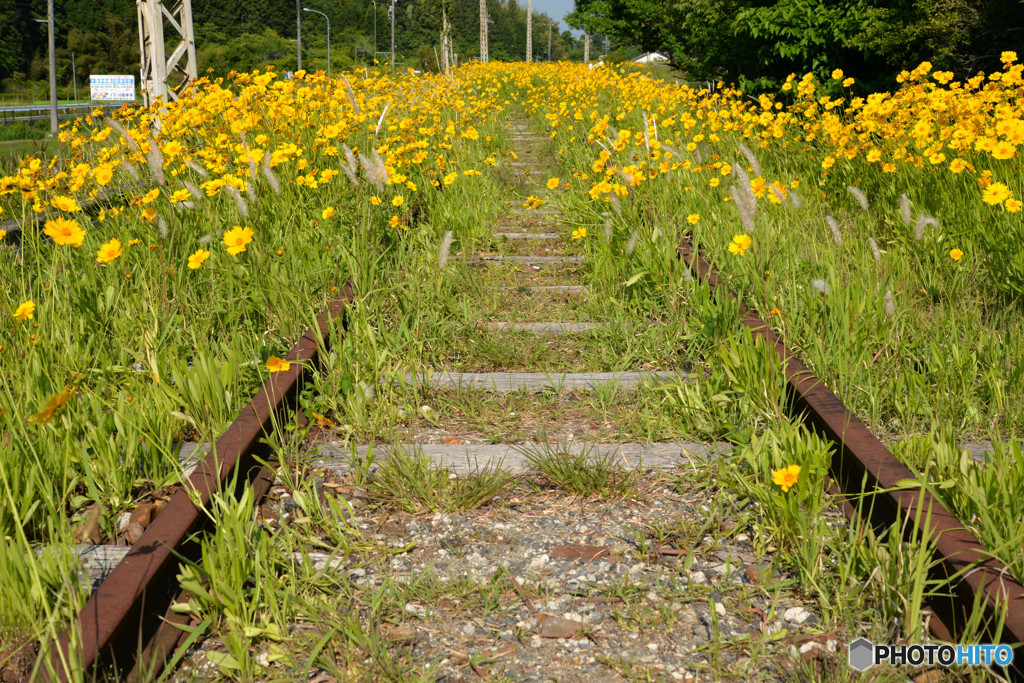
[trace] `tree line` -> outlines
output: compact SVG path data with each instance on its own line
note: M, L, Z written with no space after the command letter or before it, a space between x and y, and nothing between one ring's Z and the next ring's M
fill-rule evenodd
M566 20L573 27L610 36L614 40L667 54L673 63L695 80L719 79L740 84L747 91L777 87L788 74L814 71L823 76L838 67L855 74L864 87L889 87L900 70L930 60L936 68L951 71L960 76L998 69L1000 52L1024 47L1024 3L1020 0L575 0L575 11Z
M283 69L296 69L298 61L296 42L296 3L292 0L192 0L199 71L216 75L274 64ZM72 81L72 52L78 84L84 87L90 74L138 74L140 61L136 4L131 0L57 0L54 7L59 83L66 94ZM461 62L479 58L480 0L397 0L395 15L395 58L403 67L436 69L443 1L451 24L452 50ZM33 85L45 92L47 75L47 24L35 21L46 17L46 0L17 0L0 4L0 90L19 90ZM334 69L389 59L390 41L389 0L303 0L302 6L326 13L331 21L331 62ZM526 8L515 0L486 0L489 28L489 56L491 60L523 60L526 46ZM552 60L582 58L582 41L545 14L534 12L532 23L534 59L548 58L549 30ZM324 19L313 13L302 13L303 68L326 69L327 37Z

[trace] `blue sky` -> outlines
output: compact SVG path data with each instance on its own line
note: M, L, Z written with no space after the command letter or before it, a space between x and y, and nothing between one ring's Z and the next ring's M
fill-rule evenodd
M544 13L558 21L560 28L564 29L568 27L564 20L564 16L573 11L574 5L574 0L533 0L533 5L534 11ZM525 0L516 0L520 5L525 7Z

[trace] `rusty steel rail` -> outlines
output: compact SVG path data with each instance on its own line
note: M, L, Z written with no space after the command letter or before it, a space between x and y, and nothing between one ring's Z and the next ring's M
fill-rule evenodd
M342 317L346 306L354 297L352 288L347 284L319 317L314 329L308 329L285 357L292 364L289 370L272 374L210 450L185 485L174 494L169 503L84 606L76 622L61 634L49 660L56 680L69 680L69 671L115 670L122 675L130 671L132 678L148 678L173 651L183 631L167 624L170 604L179 593L175 576L179 561L176 553L194 559L198 554L197 534L210 521L204 510L214 494L236 477L237 487L253 486L257 505L273 481L273 474L256 460L270 455L268 445L259 442L297 396L307 375L319 359L319 349L327 345L331 320ZM194 504L190 492L200 503Z
M1014 649L1014 660L1007 672L1014 680L1024 680L1024 588L958 519L927 490L900 488L900 482L914 476L865 425L829 390L764 321L748 308L698 253L687 237L679 248L679 255L694 273L715 291L725 292L739 303L742 324L773 348L785 371L790 408L818 433L833 443L833 457L830 470L834 486L846 499L843 509L848 516L861 515L877 530L888 529L906 519L919 520L920 528L934 544L936 564L932 567L931 578L945 582L952 578L950 595L930 598L929 605L935 614L931 622L933 632L941 639L956 639L961 632L979 599L988 625L993 625L1006 615L998 641L993 630L988 631L992 641L1007 644ZM848 502L858 499L863 502L855 506Z

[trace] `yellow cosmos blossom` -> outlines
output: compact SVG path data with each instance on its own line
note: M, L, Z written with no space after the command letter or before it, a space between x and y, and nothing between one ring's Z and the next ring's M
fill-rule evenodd
M687 219L688 223L696 225L700 220L700 214L696 213L688 215Z
M269 372L274 373L288 371L291 365L289 361L282 359L276 356L270 356L267 360L265 366Z
M321 219L325 220L329 219L335 215L335 210L333 206L328 206L322 210L321 215Z
M744 233L744 234L735 235L729 245L728 248L731 253L738 256L743 256L746 250L750 248L752 244L752 239L749 235Z
M963 256L964 252L958 248L955 248L949 251L949 257L954 261L959 261Z
M554 190L559 186L560 182L559 177L552 177L547 180L546 187L550 190Z
M459 174L452 172L444 177L443 181L445 185L451 185L455 181Z
M70 213L82 211L79 205L73 198L65 196L58 196L50 199L50 204L55 208L61 211Z
M112 180L113 174L113 167L108 164L103 164L95 168L93 172L93 177L97 184L104 186L108 184Z
M587 234L587 228L582 226L575 229L572 233L572 239L577 240L584 238Z
M77 221L60 218L46 221L44 228L44 233L52 239L58 245L68 245L76 247L80 247L84 241L85 235L86 234Z
M33 300L28 300L21 303L12 315L17 322L24 322L34 317L34 312L36 305Z
M122 254L122 244L118 239L114 238L101 246L97 253L96 263L110 264Z
M188 189L180 189L172 193L170 200L173 203L177 203L189 200L192 195Z
M836 68L838 69L833 70L831 74L832 79L837 80L842 80L844 76L844 73L842 69Z
M773 483L781 487L783 492L787 492L798 483L799 475L802 467L798 465L790 465L773 472Z
M189 256L187 264L190 269L195 270L201 267L204 262L210 257L210 252L202 249L199 249Z
M404 197L401 195L396 195L391 202L394 207L401 207L404 202Z
M254 236L253 230L249 227L235 226L223 235L223 241L230 255L236 255L242 252L246 251L246 245L252 241Z

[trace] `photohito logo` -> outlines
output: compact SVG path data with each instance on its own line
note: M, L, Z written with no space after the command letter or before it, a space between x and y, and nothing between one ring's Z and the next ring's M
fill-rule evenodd
M849 666L858 671L864 671L877 664L888 663L895 666L909 665L916 666L937 664L944 667L955 665L987 665L1008 666L1014 659L1013 650L1007 645L980 644L974 645L928 644L902 645L874 644L864 638L859 638L849 644L848 651Z

